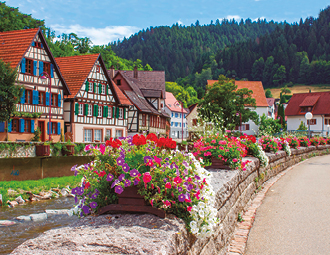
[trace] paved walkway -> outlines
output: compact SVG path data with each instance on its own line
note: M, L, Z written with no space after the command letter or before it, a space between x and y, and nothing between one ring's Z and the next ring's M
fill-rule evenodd
M330 156L316 157L306 161L290 170L269 189L261 205L256 212L255 220L248 236L247 244L246 255L275 255L279 254L284 255L288 254L291 255L317 255L330 254Z

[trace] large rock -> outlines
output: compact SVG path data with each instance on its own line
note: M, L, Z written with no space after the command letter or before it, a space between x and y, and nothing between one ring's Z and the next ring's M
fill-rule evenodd
M58 210L45 210L45 212L48 216L55 215L64 215L73 216L73 212L72 209L60 209Z
M16 198L15 201L19 204L24 204L25 202L25 200L20 196Z
M16 224L16 222L8 220L0 220L0 226L7 226Z
M68 227L50 230L36 238L26 241L14 250L12 254L64 254L68 255L73 254L135 254L185 254L190 240L186 230L183 221L175 218L171 219L169 218L161 219L152 215L139 215L126 214L122 215L118 215L91 217L84 218Z
M15 218L17 219L15 220L24 221L31 221L31 216L19 216Z
M38 214L33 214L29 215L33 221L39 221L46 220L47 218L47 214L45 213L40 213Z

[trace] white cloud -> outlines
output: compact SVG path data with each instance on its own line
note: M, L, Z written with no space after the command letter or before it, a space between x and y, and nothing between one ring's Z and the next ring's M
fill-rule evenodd
M177 21L177 22L179 26L184 24L183 23L181 20L180 20Z
M79 37L86 37L90 38L94 45L102 45L107 44L111 42L123 39L124 37L128 38L131 35L139 31L140 28L132 26L108 26L104 28L84 27L80 25L76 24L77 25L71 25L67 27L62 25L55 24L50 27L54 30L58 36L63 33L69 34L70 33L75 33Z
M258 19L263 20L267 18L263 16L262 17L256 18L251 21L258 21Z
M235 19L236 21L240 21L241 17L238 15L228 15L227 14L226 19L229 20Z

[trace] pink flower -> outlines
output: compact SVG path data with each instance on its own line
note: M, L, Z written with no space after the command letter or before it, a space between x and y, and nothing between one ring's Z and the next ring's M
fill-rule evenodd
M174 182L178 184L180 184L183 180L179 177L178 176L174 178Z
M224 131L227 133L231 133L231 131L229 130Z
M191 208L193 207L189 206L187 207L187 211L191 212L190 211L193 209Z
M150 203L152 206L153 208L153 203L154 199L152 199L151 198Z
M161 165L161 161L162 159L155 156L154 155L154 159L157 164Z
M150 182L152 179L152 178L149 172L145 172L147 173L144 173L143 177L143 181L146 183Z
M165 201L163 201L165 207L171 207L171 203L167 200Z
M186 198L185 201L186 202L188 203L192 201L191 200L190 198Z
M100 149L99 149L102 155L104 155L105 151L105 146L106 145L102 144L100 145Z
M239 160L236 158L234 158L233 161L235 163Z
M172 187L170 182L168 182L165 184L165 188L170 189Z

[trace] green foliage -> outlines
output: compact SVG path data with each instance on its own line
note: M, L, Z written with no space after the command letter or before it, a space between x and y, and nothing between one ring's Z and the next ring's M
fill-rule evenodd
M286 125L285 116L285 112L283 104L280 104L278 107L278 114L279 122L281 125L283 129L284 129Z
M39 127L34 131L34 137L30 140L36 142L40 142L41 140L41 131Z
M56 156L55 157L59 156L60 153L62 149L63 145L59 142L55 143L52 143L50 149L51 147L51 152L52 156Z
M244 220L242 217L241 213L238 213L238 219L237 217L238 222L243 222Z
M16 75L17 77L16 70L11 69L10 65L5 63L0 58L0 122L7 121L8 121L16 109L16 103L18 103L20 98L22 94L21 87L17 85L15 85Z
M167 93L168 92L171 92L175 97L178 101L182 102L185 108L186 108L191 105L199 102L199 99L197 98L197 94L196 90L192 87L190 86L185 89L185 88L179 85L175 82L166 82L165 84Z
M259 126L259 135L272 135L275 133L279 133L281 130L281 125L279 120L275 120L271 118L269 118L264 114L260 117Z
M251 108L255 107L255 99L252 98L252 90L246 89L248 88L238 89L233 80L227 79L225 76L221 75L218 81L208 88L208 92L201 101L198 109L201 116L206 122L212 122L215 127L223 131L227 129L232 130L240 124L240 117L238 113L242 114L241 115L241 119L242 123L246 122L251 119L255 122L259 121L257 113L250 109ZM246 107L248 104L249 108Z
M15 111L12 113L12 117L18 117L33 118L40 118L42 114L41 112L35 112L31 113L27 112L19 112Z
M75 154L79 154L78 155L84 152L84 149L86 145L82 143L79 143L75 144L75 149L74 147L75 151Z
M266 89L265 92L266 99L267 98L273 98L273 96L270 89Z
M308 129L304 122L302 120L297 130L304 130L304 131Z

